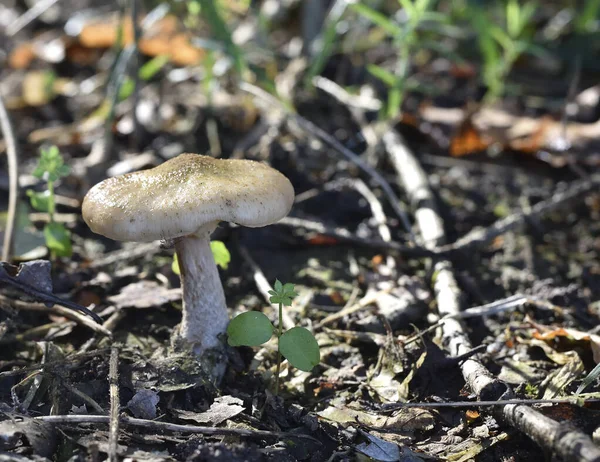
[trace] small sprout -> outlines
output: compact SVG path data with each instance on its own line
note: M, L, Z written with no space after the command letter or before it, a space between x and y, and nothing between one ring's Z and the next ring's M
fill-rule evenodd
M64 161L57 146L52 146L46 149L42 147L40 150L40 159L36 168L32 174L38 178L44 178L49 183L53 183L62 177L68 176L70 172L70 167L64 164Z
M30 199L31 206L36 210L48 213L49 217L49 221L44 228L44 234L46 245L51 253L52 257L70 257L72 254L72 246L70 233L63 224L55 222L54 218L55 210L55 206L54 183L61 178L69 175L70 171L70 167L64 164L64 160L56 146L49 147L40 149L40 158L37 166L33 173L37 178L44 179L47 183L47 190L42 192L36 192L32 190L27 190L26 194Z
M229 346L258 346L269 341L272 336L274 328L267 316L261 312L255 311L248 311L236 316L229 324L227 329Z
M274 285L274 290L270 290L268 293L271 295L270 302L274 304L281 304L285 306L291 306L293 297L294 298L299 295L294 291L294 285L290 283L283 284L277 279Z
M278 341L278 349L275 390L275 394L278 394L281 356L285 357L291 365L305 372L310 372L320 361L320 351L317 341L310 331L302 327L295 327L283 333L282 324L282 306L291 306L293 298L298 295L292 283L283 284L277 279L271 291L269 291L271 303L278 304L279 312L279 321L276 333ZM231 321L227 329L228 341L231 346L258 346L268 341L272 337L273 326L265 315L259 312L251 311L240 314Z

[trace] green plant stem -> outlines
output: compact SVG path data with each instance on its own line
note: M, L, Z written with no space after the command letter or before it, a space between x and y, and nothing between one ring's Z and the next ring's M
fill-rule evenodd
M48 180L47 183L48 190L49 194L48 201L48 206L49 222L52 223L54 222L55 206L54 186L53 181Z
M282 310L282 303L278 303L278 312L279 320L277 333L278 343L277 361L276 372L276 379L274 391L274 395L278 395L279 387L281 362L282 356L280 351L279 340L281 337L283 332L282 317L283 319Z

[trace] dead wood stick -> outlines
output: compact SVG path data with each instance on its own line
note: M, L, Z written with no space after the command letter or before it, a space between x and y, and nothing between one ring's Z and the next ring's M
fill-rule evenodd
M354 304L346 307L336 313L330 315L314 325L315 329L321 328L324 326L355 312L359 311L368 306L374 303L383 295L389 294L394 287L388 287L377 292L366 295Z
M357 236L346 229L338 227L332 228L320 222L296 217L285 217L273 225L280 225L295 228L302 228L327 236L333 237L343 242L347 242L374 249L380 251L385 251L407 257L430 257L436 255L436 252L419 247L405 246L394 241L387 242L380 239L370 239Z
M292 112L270 94L258 87L243 81L239 88L265 101L269 104L277 107L283 110L286 116L294 120L300 127L313 136L319 139L338 152L372 178L381 188L388 198L390 205L401 221L410 238L414 241L414 235L412 231L412 226L405 210L400 206L401 202L385 178L378 172L370 166L359 156L353 152L328 133L301 116Z
M118 379L118 369L119 351L116 347L112 347L109 362L109 378L110 414L109 429L108 458L110 462L118 462L118 448L119 426L119 419L120 405Z
M57 314L71 320L92 330L97 333L101 334L108 337L112 337L112 333L89 317L81 313L57 304L49 308L42 303L32 302L26 302L10 298L0 294L0 306L3 305L21 310L32 311L37 311Z
M2 97L0 95L0 127L6 146L9 177L9 198L7 218L4 236L2 254L2 260L9 261L12 251L15 226L16 226L16 213L18 197L18 153L16 140L10 119Z
M56 308L65 308L77 314L89 316L95 323L102 323L102 319L98 315L82 305L63 299L52 294L38 289L22 282L10 276L4 268L0 267L0 281L4 282L25 294L43 302L52 304ZM11 299L0 295L0 297L10 300ZM16 305L22 308L27 309L25 306ZM14 300L15 304L19 300Z
M493 409L497 417L525 434L543 448L550 450L565 460L574 461L600 461L600 450L586 434L565 424L554 421L535 410L521 404L508 404ZM425 173L398 133L390 129L383 137L384 145L398 176L400 184L404 187L415 209L416 220L426 247L431 249L444 243L445 237L442 220L438 214L435 198L431 190ZM462 373L467 383L481 400L492 400L501 398L512 399L512 392L507 386L499 381L476 359L470 358L461 364ZM460 312L460 291L453 274L452 263L437 258L434 263L437 276L434 285L439 312L442 316L455 315ZM445 344L453 356L460 356L473 348L460 319L447 318L442 327Z
M282 439L286 438L308 440L315 442L320 443L317 439L312 436L298 433L261 430L254 430L238 428L222 428L175 424L171 423L143 419L133 418L124 415L119 418L120 424L141 428L145 428L157 433L166 431L183 433L200 434L211 436L231 436L257 438ZM33 419L54 424L75 424L98 423L109 424L110 420L110 416L96 415L74 415L39 416Z
M421 402L399 403L383 403L381 412L388 412L404 408L462 408L485 407L490 407L501 406L511 404L516 404L532 406L542 404L570 404L575 406L579 406L581 402L576 399L512 399L489 401L469 401L447 402ZM587 403L596 403L600 401L598 398L591 398L583 400Z
M453 243L448 245L444 245L436 249L439 254L450 254L456 252L463 252L475 247L480 247L486 244L496 237L523 224L526 220L542 215L562 207L568 202L586 193L596 190L600 184L600 175L594 175L586 179L573 182L563 191L555 192L549 199L541 201L526 210L522 210L497 221L487 228L478 228L471 231Z
M98 350L81 353L78 352L60 360L50 361L43 364L37 364L13 370L0 372L0 378L11 377L26 374L30 372L37 371L46 368L63 367L68 370L74 368L79 367L80 361L103 355L107 352L107 349L100 349Z

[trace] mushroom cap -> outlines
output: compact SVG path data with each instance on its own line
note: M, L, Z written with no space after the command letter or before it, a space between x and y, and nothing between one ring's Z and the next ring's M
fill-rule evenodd
M278 171L262 163L248 160L224 160L196 154L182 154L154 168L106 179L90 189L84 199L82 207L83 218L92 231L115 240L144 242L162 239L171 239L195 233L208 223L228 220L249 227L259 227L271 224L286 216L290 210L294 199L294 190L289 180Z

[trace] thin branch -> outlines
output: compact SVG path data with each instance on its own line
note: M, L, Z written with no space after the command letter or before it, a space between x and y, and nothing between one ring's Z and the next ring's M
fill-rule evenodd
M118 448L119 426L119 419L120 405L118 379L118 370L119 352L116 347L112 347L109 362L109 378L110 414L109 429L108 458L110 462L118 462Z
M590 398L588 399L508 399L493 401L470 401L448 402L427 402L395 403L383 404L382 411L386 412L404 408L465 408L502 406L511 404L515 404L531 406L542 404L566 404L577 405L600 402L600 398Z
M394 211L401 221L412 241L414 241L414 236L409 218L406 212L401 208L399 199L388 182L382 175L370 166L359 156L346 147L336 139L320 128L301 116L292 112L279 101L267 92L256 86L243 81L240 85L240 89L262 99L271 105L275 106L284 111L285 114L292 119L301 127L310 134L318 138L341 154L347 159L356 165L368 175L379 185L386 195L390 204Z
M566 203L584 194L597 190L600 183L600 175L594 175L587 179L572 182L565 190L556 192L548 199L537 203L527 210L521 210L497 221L487 228L479 228L471 231L452 244L442 246L437 249L438 254L451 254L455 252L461 252L485 245L496 237L519 226L528 220L550 212L566 205Z
M182 433L201 434L211 436L230 436L256 438L265 438L279 440L286 438L312 441L320 444L320 441L309 435L297 433L260 430L254 430L239 428L222 428L175 424L171 423L134 418L122 415L119 420L122 425L148 429L156 433L160 433L165 431ZM97 423L110 424L110 416L94 415L57 415L55 416L41 416L33 418L36 420L54 424L76 424Z
M53 313L64 317L73 321L109 338L112 337L112 333L101 325L89 317L78 312L60 305L56 304L48 308L44 303L30 302L26 302L10 298L0 294L0 305L7 305L16 309L28 311L36 311L48 313Z
M10 37L14 35L18 32L24 27L41 15L56 3L59 1L57 0L42 0L33 4L33 6L18 18L14 21L9 24L6 28L6 35Z
M242 257L251 267L255 283L259 291L267 303L271 306L269 291L273 290L273 288L268 281L264 273L252 257L247 249L243 245L239 245L238 247ZM278 321L288 330L294 327L295 324L286 311L283 311L282 318Z
M83 314L93 319L96 323L101 324L103 321L98 315L82 305L60 298L52 294L41 291L35 288L14 279L4 270L0 270L0 281L5 282L23 293L45 303L50 303L54 305L60 305L69 309ZM100 328L99 332L103 332Z
M380 251L385 251L407 257L431 257L437 254L435 251L428 250L422 247L405 246L394 241L387 242L380 239L372 239L360 237L341 227L329 227L320 222L296 217L285 217L273 225L280 225L295 228L302 228L327 236L333 237L342 242L346 242L359 245L363 247L370 248Z
M9 177L9 198L7 218L3 244L2 256L2 260L9 261L12 253L14 232L16 224L16 213L18 198L18 180L19 176L18 167L18 150L13 128L2 97L0 94L0 127L6 146Z
M523 404L507 404L494 407L494 412L498 418L524 433L543 448L551 450L564 460L575 461L600 461L600 450L586 434L563 423L558 422ZM390 129L383 137L384 144L396 171L400 182L406 190L415 209L416 220L426 247L430 248L444 243L445 237L442 220L437 210L437 205L426 175L413 154L399 134ZM460 290L454 276L451 262L440 259L434 259L435 278L434 286L439 312L442 316L450 315L442 325L443 339L452 356L459 356L472 350L471 343L460 320L450 318L460 313ZM482 401L512 398L512 390L498 380L476 358L469 358L460 364L463 376L468 385Z

